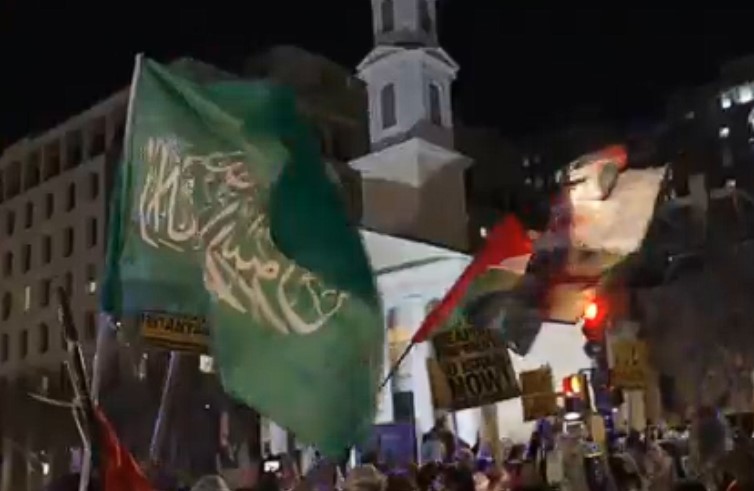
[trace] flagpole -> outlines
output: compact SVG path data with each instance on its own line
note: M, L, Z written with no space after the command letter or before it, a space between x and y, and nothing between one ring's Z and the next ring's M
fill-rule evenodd
M379 387L378 392L384 389L386 385L395 374L396 374L402 363L416 344L414 341L411 341L396 362L391 368L387 375Z
M109 337L110 319L106 314L100 313L98 321L98 326L94 357L92 363L92 373L91 392L87 392L89 421L92 421L94 404L99 398L101 379L104 363L102 358L105 344ZM135 64L130 85L123 142L123 154L125 160L131 152L129 142L132 131L133 110L137 83L140 76L143 54L139 53L135 58ZM79 491L86 491L89 486L93 464L92 459L91 444L85 442L82 460L81 477L79 485ZM64 293L61 299L61 308L66 309L62 306L63 296L68 309L70 309L67 297ZM69 352L71 349L71 339L67 337L69 345ZM78 350L80 355L80 345Z

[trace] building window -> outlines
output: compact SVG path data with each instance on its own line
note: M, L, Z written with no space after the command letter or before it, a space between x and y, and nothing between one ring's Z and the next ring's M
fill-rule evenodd
M729 95L725 94L723 94L720 99L720 104L722 109L727 109L731 107L732 105L732 100Z
M9 251L5 253L3 265L3 270L4 276L11 276L13 271L13 253Z
M25 172L24 186L26 190L31 189L40 184L40 156L38 152L35 152L30 155L26 165Z
M382 32L386 33L394 30L394 4L393 0L383 0L381 6Z
M99 187L99 174L96 172L91 172L89 176L89 196L92 201L98 198L100 190Z
M22 269L24 273L27 272L31 269L32 259L32 250L30 244L24 244L22 251Z
M0 361L7 362L9 358L9 336L7 333L3 333L0 339Z
M39 294L40 307L48 307L50 304L52 292L52 283L50 279L43 279L41 282Z
M76 205L76 190L75 183L69 183L67 190L66 211L70 211L74 209Z
M420 26L423 31L427 33L431 33L432 29L432 20L430 14L429 5L427 0L419 0L418 6L419 8L419 14Z
M6 234L9 236L13 235L15 228L15 214L12 210L6 211L6 218L5 222Z
M51 218L54 213L54 195L51 193L47 193L45 199L45 216L47 219Z
M87 241L88 247L92 248L97 245L98 237L98 232L97 221L96 217L90 217L88 221L87 228Z
M380 97L381 103L381 109L382 125L383 129L389 128L397 124L396 111L396 105L395 107L396 99L395 88L394 84L389 84L382 88Z
M43 239L42 256L42 260L43 264L48 264L51 262L52 254L52 237L46 234Z
M64 232L63 249L63 257L69 257L72 255L74 248L74 231L72 227L67 227Z
M42 177L45 181L54 177L60 173L60 163L61 159L60 142L56 141L51 143L44 149L43 158Z
M39 353L45 353L49 351L49 328L47 324L43 323L39 324L38 343L38 347Z
M440 87L435 83L429 83L429 98L430 120L434 125L442 126L442 120L441 97Z
M65 142L66 151L65 168L67 169L71 169L77 166L82 162L83 158L82 136L80 131L74 131L67 135Z
M88 158L93 158L105 153L106 147L106 119L102 117L95 121L91 129L89 146L88 151Z
M754 100L754 91L752 91L752 86L748 84L739 87L737 91L737 102L740 104L746 104Z
M7 320L11 316L12 312L12 296L10 292L5 292L2 299L2 304L0 307L2 311L2 320Z
M93 340L96 336L97 327L96 322L96 314L90 311L85 314L85 335L88 340Z
M96 293L97 289L97 272L95 264L88 264L86 269L87 281L87 291L90 295Z
M25 359L28 354L28 342L29 338L27 328L20 332L19 343L19 355L21 359Z
M30 310L31 304L31 287L27 285L24 289L24 311L27 312Z
M34 217L34 207L33 202L30 201L25 204L25 215L24 219L25 223L25 228L31 228L33 224Z
M67 272L64 277L64 282L63 287L69 298L73 296L74 286L73 275L71 272Z

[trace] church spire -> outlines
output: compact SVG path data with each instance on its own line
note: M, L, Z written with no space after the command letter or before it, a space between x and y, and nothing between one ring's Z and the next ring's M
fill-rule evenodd
M374 37L376 45L413 46L438 46L437 29L436 0L372 0Z

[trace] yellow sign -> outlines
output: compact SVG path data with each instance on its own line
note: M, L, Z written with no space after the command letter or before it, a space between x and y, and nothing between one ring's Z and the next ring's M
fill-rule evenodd
M209 341L209 332L206 322L203 318L192 316L186 316L156 312L144 312L140 319L140 331L145 340L153 344L172 350L203 353L207 352Z
M437 391L434 397L437 409L459 410L491 404L502 400L514 398L519 395L518 385L506 345L498 333L486 328L468 327L460 327L436 334L433 341L439 373L430 363L430 374L436 373L433 390Z
M611 385L625 389L645 389L647 380L649 367L648 352L645 342L636 340L618 340L611 343L611 348L613 356L613 366L611 370Z
M522 395L521 397L525 421L531 421L554 415L558 413L557 399L553 386L552 373L550 367L543 367L539 369L522 372L519 374Z

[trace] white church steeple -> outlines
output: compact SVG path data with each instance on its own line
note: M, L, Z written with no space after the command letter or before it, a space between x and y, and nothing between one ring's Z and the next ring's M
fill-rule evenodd
M362 175L363 224L379 232L410 237L459 249L465 249L468 235L465 197L464 173L471 160L454 151L451 87L459 67L438 44L436 0L372 0L375 47L357 67L357 76L366 83L368 95L371 153L350 163Z
M372 0L375 47L358 67L358 76L367 83L369 99L370 123L370 135L373 148L379 148L413 136L419 136L429 141L449 148L453 146L452 129L451 86L459 66L437 45L436 18L436 0Z
M376 44L437 46L437 21L435 0L372 0L373 18L373 27Z

